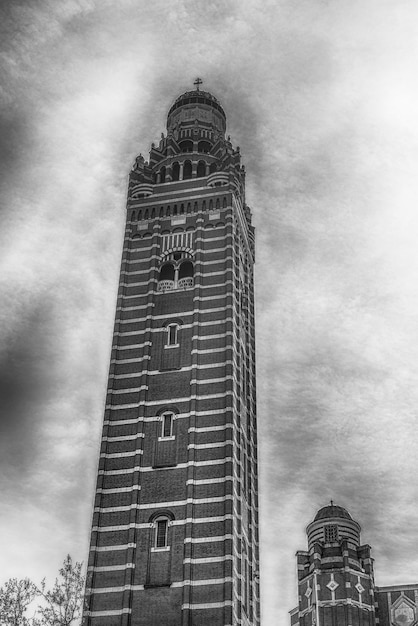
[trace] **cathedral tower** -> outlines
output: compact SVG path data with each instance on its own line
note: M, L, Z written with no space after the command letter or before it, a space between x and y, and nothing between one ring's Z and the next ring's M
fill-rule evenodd
M84 621L85 626L254 626L259 624L257 471L253 270L254 256L254 231L245 198L245 174L239 151L226 136L226 116L217 98L201 90L198 78L195 90L179 95L168 112L167 135L151 148L149 162L139 155L129 177L126 227L92 529Z
M343 507L337 506L332 503L319 510L314 520L307 526L308 551L298 551L296 555L297 563L299 606L291 612L291 626L372 626L376 625L375 612L375 591L373 567L369 545L360 545L360 526Z

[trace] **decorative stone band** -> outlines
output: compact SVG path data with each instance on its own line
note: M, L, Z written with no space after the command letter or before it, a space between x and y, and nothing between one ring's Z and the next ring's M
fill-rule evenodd
M133 563L126 563L121 565L99 566L89 566L87 569L88 572L97 572L116 571L120 571L122 570L135 568L135 564Z
M140 490L142 486L138 485L132 485L127 487L109 488L98 488L96 489L96 493L108 494L127 493L131 492L135 490Z
M104 617L119 616L125 614L131 614L132 610L129 608L124 608L115 610L97 611L85 611L85 615L92 617Z
M196 564L194 565L203 564L209 564L221 562L224 562L235 559L233 555L227 555L223 556L214 557L194 558L185 558L183 562L186 564Z
M183 500L147 503L134 503L128 506L108 507L97 507L93 510L96 512L120 512L132 509L141 509L139 510L158 508L170 508L180 506L185 506L189 504L196 505L202 505L228 501L229 500L233 500L233 495L227 494L229 495L207 498L188 498Z
M188 609L191 610L210 610L216 608L224 608L229 606L233 606L233 601L225 600L227 601L210 603L198 604L186 603L182 605L182 610Z
M124 551L130 548L136 548L136 543L132 542L132 543L121 544L117 545L101 546L91 546L90 549L91 552L101 552L120 551Z
M221 585L232 582L235 580L231 577L223 577L225 578L193 580L187 580L171 583L171 587L176 588L181 588L189 586L195 587L199 586L216 585ZM86 589L87 593L101 594L104 593L121 593L125 591L142 591L146 589L144 585L127 584L122 586L115 587L95 588L94 589L90 588Z
M140 378L142 375L155 376L164 374L164 372L160 370L150 370L145 369L135 372L131 373L119 374L113 374L109 376L109 379L118 380L128 380L134 378ZM198 370L221 368L227 365L232 365L235 363L231 360L226 360L220 363L211 363L199 365L193 365L181 367L181 372L192 371L195 369L200 369ZM140 360L135 360L133 361L137 362Z
M188 524L213 523L224 522L224 521L236 519L237 515L235 514L226 514L226 515L198 518L192 517L179 520L175 520L170 523L174 526ZM124 531L131 528L140 529L145 529L150 527L150 523L129 523L131 524L122 525L93 527L91 531L104 532Z

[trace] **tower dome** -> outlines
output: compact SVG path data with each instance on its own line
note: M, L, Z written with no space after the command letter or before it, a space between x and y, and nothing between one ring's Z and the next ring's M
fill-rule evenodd
M310 548L317 542L324 544L339 542L344 539L357 548L360 544L360 534L361 528L359 524L355 521L344 507L336 505L332 502L328 505L321 508L317 513L313 521L307 526L308 543Z
M352 518L346 509L340 506L335 505L331 504L320 509L316 515L314 521L330 518L341 518L352 519Z
M168 133L173 132L176 128L180 128L184 131L188 129L195 130L197 126L208 131L214 131L224 135L226 128L226 116L224 111L218 100L210 92L202 91L198 89L186 92L180 95L175 101L168 112L167 123L167 129ZM195 83L199 86L198 79Z

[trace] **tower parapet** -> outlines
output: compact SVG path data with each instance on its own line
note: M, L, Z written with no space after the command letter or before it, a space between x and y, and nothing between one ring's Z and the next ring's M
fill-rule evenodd
M226 116L221 106L215 97L208 92L194 90L183 94L177 98L169 111L167 121L167 135L162 134L158 145L152 144L149 161L145 161L142 155L138 156L130 174L128 197L128 207L132 206L138 199L147 197L159 189L153 186L175 182L180 183L192 180L196 186L196 178L202 187L222 186L230 184L238 197L245 201L245 169L241 164L241 156L239 147L234 148L229 137L225 137L226 125Z

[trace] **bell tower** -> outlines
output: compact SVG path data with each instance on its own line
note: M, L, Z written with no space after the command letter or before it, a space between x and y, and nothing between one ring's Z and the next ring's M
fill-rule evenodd
M85 626L256 626L259 622L257 464L253 266L254 262L254 231L245 197L245 173L239 149L234 147L226 133L226 115L216 97L201 89L198 78L195 90L181 94L169 108L166 133L157 145L152 144L148 162L140 154L129 175L126 226L92 528L84 620Z

